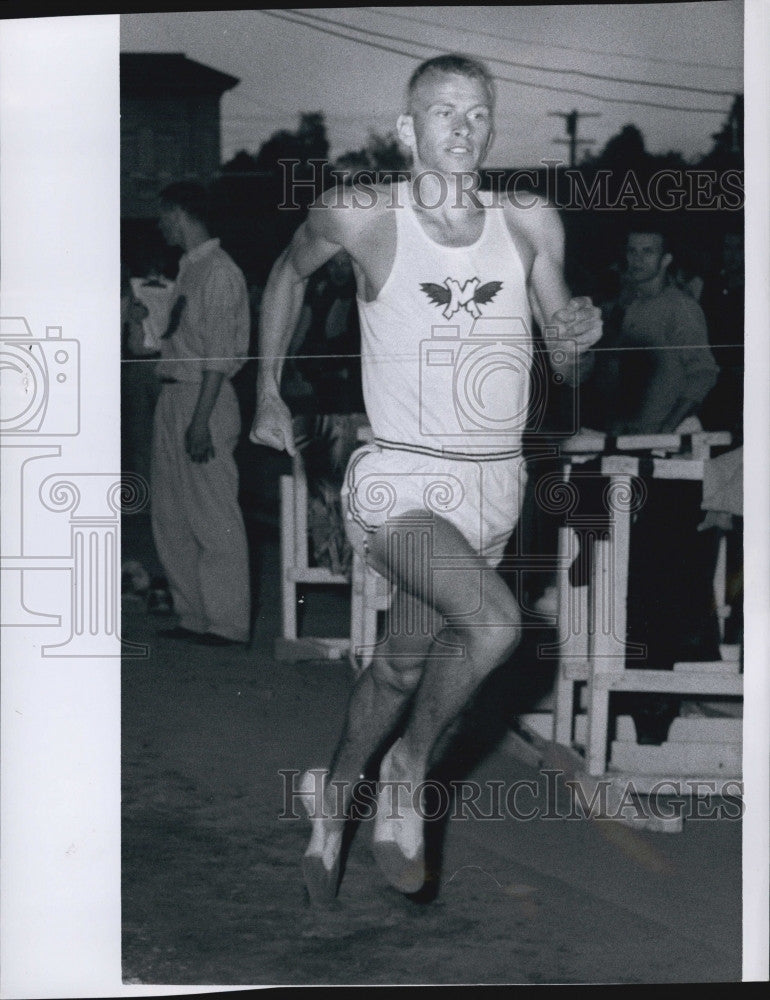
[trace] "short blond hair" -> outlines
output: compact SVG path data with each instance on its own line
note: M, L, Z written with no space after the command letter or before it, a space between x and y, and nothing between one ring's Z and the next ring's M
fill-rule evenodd
M488 68L481 60L458 53L450 53L429 59L423 62L414 70L409 79L406 92L407 108L411 112L414 96L420 81L427 75L438 73L459 75L472 79L481 80L489 95L490 105L494 105L495 99L494 79Z

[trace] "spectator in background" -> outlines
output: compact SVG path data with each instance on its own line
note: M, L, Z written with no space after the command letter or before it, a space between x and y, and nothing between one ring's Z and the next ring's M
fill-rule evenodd
M701 428L697 417L703 401L716 382L718 369L709 346L704 313L694 296L678 287L668 272L673 259L663 228L652 223L647 229L635 228L628 233L625 250L626 262L619 298L605 306L605 334L597 346L594 372L580 393L585 424L612 436L666 434ZM718 543L716 531L697 531L701 520L701 483L646 479L647 498L633 521L629 558L628 641L646 647L646 657L629 665L671 670L675 661L719 660L718 623L713 608L712 586ZM626 696L641 741L661 743L679 707L678 700L656 695ZM581 504L602 510L601 501L586 484ZM597 480L596 488L602 490L607 481Z
M350 255L344 250L337 253L313 276L307 288L302 309L289 349L291 357L289 393L294 385L301 395L312 393L313 412L319 413L364 413L364 406L360 367L360 331L356 301L356 286Z
M709 346L704 314L694 297L680 289L668 273L673 259L664 230L651 226L647 229L631 229L626 242L626 267L619 298L605 307L605 332L600 343L593 375L582 394L584 422L613 435L674 433L686 418L696 415L705 398L716 382L718 369Z
M282 390L295 414L294 421L297 448L302 454L308 481L310 513L310 532L314 557L336 573L349 570L351 551L345 532L339 495L346 466L351 453L358 446L357 431L366 422L361 375L361 344L355 280L350 254L341 249L310 277L289 349Z
M166 634L205 645L227 645L246 642L250 633L250 598L247 539L238 499L238 473L233 454L240 430L239 405L230 379L238 372L248 351L250 320L248 295L244 275L208 230L209 205L206 189L190 181L170 185L161 194L160 230L168 243L183 249L168 326L162 338L158 373L162 387L155 414L152 463L152 516L154 541L168 578L179 625Z
M159 357L162 336L167 328L172 304L174 299L174 282L163 273L162 261L155 259L150 259L139 276L131 277L131 287L134 295L145 307L147 312L143 324L144 337L142 347L145 352Z

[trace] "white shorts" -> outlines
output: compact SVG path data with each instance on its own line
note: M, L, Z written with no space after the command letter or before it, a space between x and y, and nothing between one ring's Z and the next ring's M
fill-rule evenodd
M526 479L525 461L523 457L479 461L442 458L368 444L354 451L349 461L341 493L346 532L353 548L365 557L367 536L388 521L411 510L421 510L441 516L457 528L477 554L483 556L491 567L498 564L519 517Z

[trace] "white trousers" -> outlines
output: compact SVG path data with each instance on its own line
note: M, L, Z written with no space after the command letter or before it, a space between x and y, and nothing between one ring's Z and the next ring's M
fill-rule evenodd
M188 383L164 384L155 410L151 472L153 537L159 557L164 568L181 626L199 632L211 632L239 642L248 640L250 621L250 595L247 539L238 500L238 474L233 454L240 430L240 415L236 396L230 381L224 380L209 421L215 457L204 463L194 463L187 454L184 439L197 401L200 385Z

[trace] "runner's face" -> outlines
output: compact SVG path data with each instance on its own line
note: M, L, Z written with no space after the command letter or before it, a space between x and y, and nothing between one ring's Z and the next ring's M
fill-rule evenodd
M492 111L490 95L483 81L455 74L433 73L423 78L418 84L413 99L410 117L413 128L411 145L416 169L425 168L447 173L475 170L483 160L492 136Z

